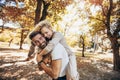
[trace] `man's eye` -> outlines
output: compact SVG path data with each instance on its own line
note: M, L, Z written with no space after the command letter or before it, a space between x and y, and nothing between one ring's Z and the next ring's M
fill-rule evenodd
M36 43L33 41L32 43L35 45Z
M37 42L39 41L35 41L35 44L39 43Z
M36 42L33 43L36 44Z

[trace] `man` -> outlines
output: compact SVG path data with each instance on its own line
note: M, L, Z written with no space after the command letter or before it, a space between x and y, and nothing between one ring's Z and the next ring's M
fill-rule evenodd
M54 48L50 54L51 54L51 57L52 59L50 67L45 64L47 63L42 60L42 56L38 55L37 57L38 65L50 76L52 76L50 77L54 80L66 80L66 74L67 66L69 61L67 52L66 51L62 45L61 44L57 44ZM35 46L37 46L41 49L44 49L42 48L46 47L47 43L44 37L38 32L32 32L29 37L30 37L30 38Z

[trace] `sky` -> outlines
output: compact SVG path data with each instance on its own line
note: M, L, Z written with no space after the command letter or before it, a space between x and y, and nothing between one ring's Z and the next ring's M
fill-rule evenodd
M17 23L13 23L12 21L9 22L4 24L4 27L15 28L20 28L20 24L16 22ZM0 26L3 25L3 22L0 18Z
M10 1L6 3L6 6L12 6L16 7L16 3L14 1ZM22 2L18 2L18 8L24 8L25 6L26 5Z
M6 2L6 0L0 0L0 4L6 4L6 6L12 6L16 7L16 3L13 1ZM25 6L24 2L18 2L18 6L19 8L23 8Z
M0 3L5 4L6 0L0 0Z
M6 0L0 0L0 5L5 4L7 6L11 6L16 7L16 3L13 1L6 2ZM10 23L7 23L3 26L7 26L8 28L8 26L12 28L19 28L20 27L17 22L15 25L13 22L8 22ZM26 5L22 2L19 2L18 4L18 8L22 8ZM3 25L3 22L1 18L0 21L0 25ZM18 27L14 26L17 25L18 25Z

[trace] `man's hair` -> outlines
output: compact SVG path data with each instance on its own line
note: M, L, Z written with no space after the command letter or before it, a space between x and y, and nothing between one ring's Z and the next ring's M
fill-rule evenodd
M50 28L52 27L50 23L46 20L42 20L44 21L40 21L35 27L34 31L41 31L41 30L43 27Z
M32 31L34 32L30 33L29 37L32 41L32 38L36 36L37 34L41 34L41 33L37 31Z

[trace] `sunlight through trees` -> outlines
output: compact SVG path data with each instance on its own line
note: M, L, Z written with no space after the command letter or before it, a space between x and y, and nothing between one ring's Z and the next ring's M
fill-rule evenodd
M78 50L79 53L83 53L83 56L86 56L87 52L92 54L97 52L102 53L113 53L113 69L117 71L120 71L120 54L119 50L120 44L120 1L118 0L0 0L0 42L8 42L9 44L8 43L9 47L12 43L19 45L22 50L22 44L28 44L26 43L28 42L23 40L27 37L27 35L35 26L38 22L46 19L49 20L52 25L53 29L62 33L65 37L67 42L71 47L72 48ZM12 22L14 26L11 25ZM5 25L8 24L8 26Z

